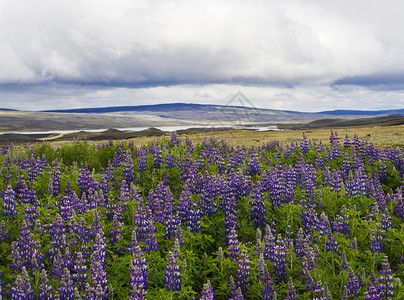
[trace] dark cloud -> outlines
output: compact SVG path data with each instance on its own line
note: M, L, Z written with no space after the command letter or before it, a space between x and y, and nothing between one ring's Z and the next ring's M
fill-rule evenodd
M373 74L361 76L355 76L342 78L334 82L334 85L355 85L372 88L379 89L387 89L385 90L394 89L404 89L404 73L399 74L391 73L393 74L386 73L388 74Z

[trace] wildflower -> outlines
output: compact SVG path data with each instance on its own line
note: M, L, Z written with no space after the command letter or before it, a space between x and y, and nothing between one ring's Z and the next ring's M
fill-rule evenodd
M177 260L174 256L173 252L170 251L168 255L168 264L166 265L165 282L166 289L170 291L179 291L181 288L181 279L180 268L177 264Z
M249 259L248 254L246 250L243 250L240 255L239 257L238 264L238 269L237 286L240 287L243 295L246 295L248 291L250 274L251 269L250 264L251 266L251 262Z

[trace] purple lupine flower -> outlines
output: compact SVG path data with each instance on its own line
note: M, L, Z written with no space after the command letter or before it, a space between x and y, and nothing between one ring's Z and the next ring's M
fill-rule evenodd
M149 220L147 214L148 209L144 203L144 202L139 190L134 187L132 193L134 202L137 204L137 209L135 210L134 217L134 223L137 236L138 239L142 241L146 239L148 228Z
M138 243L137 237L136 230L133 230L132 233L131 240L129 244L130 247L126 251L130 253L135 251L135 247L139 244Z
M275 290L273 287L274 283L271 279L271 277L268 271L268 268L266 263L265 262L264 257L262 252L259 257L258 265L259 275L258 277L261 282L263 286L261 293L263 297L263 300L273 300L274 298L274 294Z
M72 259L72 254L69 247L65 247L64 251L63 260L63 268L67 268L70 271L72 268L74 264L73 257Z
M67 246L66 241L66 233L67 231L63 220L60 215L60 214L57 213L51 226L49 226L48 233L52 234L51 235L51 243L54 249L49 250L49 254L51 257L55 256L54 252L63 248Z
M344 205L341 210L340 215L338 215L335 217L335 221L334 221L331 223L332 227L332 231L336 231L344 234L348 236L350 235L350 228L351 226L349 222L349 217L350 216L346 215L346 209Z
M379 284L378 286L379 283L377 278L375 274L373 269L371 269L370 272L369 284L373 284L372 285L379 288Z
M230 290L231 298L228 299L231 300L244 300L244 298L240 288L237 288L234 282L233 276L230 275Z
M339 245L337 241L336 243L336 238L329 230L329 233L327 235L326 246L326 250L328 251L332 251L338 254L339 252L338 247Z
M275 244L274 253L274 270L276 278L276 281L278 284L282 282L286 282L287 278L286 269L286 247L281 235L279 234Z
M217 209L217 207L216 203L214 203L213 198L214 193L210 193L212 192L209 190L205 190L200 194L199 195L200 197L199 204L201 208L201 213L202 215L206 215L208 216L213 214L216 213Z
M25 211L25 219L29 227L33 227L36 221L40 216L41 211L40 210L39 206L35 206L27 205Z
M248 256L247 250L243 250L238 258L238 269L237 286L241 288L242 294L245 295L248 293L249 283L251 267L250 268L251 262Z
M2 290L3 283L1 279L2 273L0 270L0 299L2 299L3 295L3 288Z
M267 260L275 261L275 256L274 258L275 252L275 239L272 232L271 227L267 224L264 237L265 247L264 254L264 258Z
M60 184L61 180L60 175L61 175L60 166L55 166L53 169L52 176L51 180L52 190L50 194L56 197L59 195L60 191Z
M396 204L394 208L394 214L399 217L404 218L404 202L400 193L396 198Z
M191 206L188 218L191 232L198 233L200 230L200 224L201 212L196 203L192 203Z
M80 195L82 195L84 193L88 196L91 190L96 190L96 184L94 179L91 175L90 172L87 167L85 167L80 169L79 170L78 181L80 189Z
M131 291L130 295L130 299L138 300L143 299L146 294L147 294L147 290L149 286L148 277L149 275L148 270L147 261L139 245L136 244L134 254L135 257L132 263Z
M149 191L149 193L147 197L148 203L147 203L151 210L154 221L164 224L166 218L172 215L174 207L174 200L173 195L168 186L166 186L164 182L159 182L156 188Z
M304 283L305 283L308 290L311 291L313 290L314 280L309 270L308 270L306 266L301 273L304 277L302 281Z
M74 240L75 240L74 244L80 245L81 244L83 248L83 247L87 249L87 245L88 245L90 239L90 235L89 228L87 227L85 219L82 216L77 224L77 222L72 222L72 227L74 235ZM82 249L82 251L84 256L86 254L84 250L85 249Z
M76 193L77 192L72 191L72 192L70 195L71 198L74 205L73 204L73 209L79 214L83 214L87 212L88 212L92 205L91 206L90 201L87 200L87 197L85 193L81 195L81 196L79 199ZM66 197L69 194L65 194Z
M301 141L301 152L304 154L308 154L309 152L309 140L308 140L306 135L304 131L303 133L303 137Z
M175 238L174 242L174 246L173 251L174 258L179 258L181 257L180 248L180 243L178 239L179 238Z
M307 238L305 238L304 233L302 228L299 228L298 232L297 237L295 240L294 246L296 255L298 257L304 255L304 243L308 242L307 241Z
M146 245L145 246L145 250L149 251L154 250L158 250L158 244L157 240L156 229L152 221L150 220L149 219L147 236L145 241Z
M324 159L322 155L320 154L322 153L318 153L317 157L315 161L315 168L318 170L322 170L324 167Z
M175 162L175 157L172 153L170 148L169 153L166 154L164 158L165 167L166 169L170 169L174 168Z
M256 240L256 244L254 248L254 252L253 255L256 256L260 256L264 251L264 247L261 240L261 233L259 228L257 228L257 232L256 236L257 236Z
M181 142L181 139L179 139L176 132L174 131L171 135L170 139L173 146L174 147L179 146Z
M94 252L98 252L100 257L102 261L101 262L104 267L106 264L106 251L107 247L106 243L107 239L104 237L104 233L102 227L101 227L96 236L94 244L93 249Z
M225 229L226 241L228 241L230 232L232 229L236 230L237 224L237 216L236 209L237 211L236 202L234 195L232 195L227 199L225 201L226 203L224 204L225 214Z
M57 280L59 281L62 275L63 271L63 258L61 253L59 249L55 249L58 251L53 252L53 262L51 274L53 279Z
M157 169L161 168L163 162L162 153L160 145L159 145L154 149L153 154L152 152L154 158L153 163L154 168Z
M369 283L368 289L364 294L364 300L366 299L373 300L377 300L381 299L381 297L378 290L379 286L375 287L373 284ZM365 295L366 293L366 297L365 299Z
M299 298L299 295L296 294L296 290L293 284L292 278L290 276L288 284L288 294L285 299L286 300L294 300Z
M260 175L263 169L263 168L260 161L259 162L258 156L257 154L253 154L247 164L247 170L248 174L252 176L256 175Z
M6 191L4 192L3 199L3 215L4 215L11 219L17 214L16 207L16 203L15 198L16 200L16 194L11 185L8 185Z
M42 225L40 219L37 219L35 222L34 231L37 233L42 233Z
M384 251L383 248L383 236L380 229L373 229L372 232L371 244L370 249L373 253L379 252L380 253Z
M303 268L307 268L308 270L312 270L316 268L317 267L316 256L316 255L313 248L311 247L309 243L304 243L304 253L302 257L303 263L302 261L302 266Z
M355 236L352 240L351 244L350 245L351 248L356 250L357 249L358 249L357 243L357 239Z
M82 298L86 300L94 300L95 298L93 286L92 288L88 282L87 281L83 295L83 297Z
M166 265L165 282L165 286L168 291L177 291L181 290L181 277L180 268L177 264L177 259L174 258L174 254L170 251L168 255L168 264Z
M239 255L240 250L237 232L236 231L235 229L232 229L229 234L228 241L228 255L231 261L232 260L237 259Z
M169 239L175 236L178 228L181 227L181 220L176 216L175 216L172 215L165 219L166 230L165 228L165 239Z
M96 293L102 295L99 297L107 297L107 291L108 287L107 274L105 269L106 267L106 248L107 250L106 242L102 228L98 232L96 236L94 246L93 246L92 263L91 273L93 285ZM102 289L100 291L99 285Z
M106 276L107 275L104 268L103 268L99 257L98 252L95 252L93 256L92 263L92 267L91 271L92 275L92 281L95 287L92 288L92 293L95 293L98 298L95 299L105 299L107 296L108 282Z
M94 212L94 217L91 228L90 236L96 237L100 230L102 230L101 218L101 214L99 210L97 209L95 209Z
M213 289L209 280L208 280L206 284L203 285L202 294L200 300L214 300L215 298L215 294Z
M251 207L251 218L254 222L256 227L259 228L263 228L266 224L266 208L264 200L264 196L262 192L258 191L253 193L252 193L251 197L252 201L250 203Z
M144 278L143 277L142 272L139 266L133 266L132 269L131 285L131 289L129 299L132 300L143 300L147 294L147 292L144 288L143 282Z
M354 299L360 295L360 284L359 284L357 276L356 276L351 267L348 267L348 283L344 286L346 286L349 298Z
M192 196L191 197L191 192L187 184L185 184L179 198L177 206L177 212L180 219L183 224L184 224L188 221L191 209L193 205Z
M127 182L132 183L134 180L134 173L135 175L134 169L133 160L131 156L126 156L128 157L127 161L123 163L123 172L124 180Z
M380 214L381 218L381 222L382 222L381 228L387 232L392 226L392 219L389 214L388 210L384 210L386 211Z
M118 219L117 215L114 215L113 217L113 221L111 225L112 227L109 233L110 237L110 244L115 250L115 252L118 252L119 250L117 245L116 244L121 238L122 237L123 227L123 223L119 222Z
M1 242L5 241L9 239L8 234L8 232L5 221L3 219L0 223L0 242Z
M77 202L77 198L74 197L75 193L71 194L73 195L66 195L63 197L61 199L57 205L58 206L60 210L60 214L63 220L65 221L69 220L72 215L75 201Z
M17 271L21 271L24 265L32 275L36 270L44 267L43 262L44 256L39 250L41 246L40 242L33 239L34 235L33 234L28 227L26 221L24 220L21 228L19 240L12 243L12 249L11 256L13 260L10 265L13 270Z
M74 284L79 290L80 291L84 291L86 282L88 277L87 273L88 269L87 264L86 266L86 261L83 257L83 256L82 252L77 252L76 255L76 259L74 260L74 264L72 270L72 279L74 283Z
M30 300L34 299L35 295L35 293L31 286L31 285L28 273L24 266L23 268L22 266L22 270L21 274L17 275L17 277L12 288L11 289L11 295L10 299L15 300Z
M321 231L325 228L326 225L321 222L320 221L316 212L313 207L303 204L305 205L302 205L301 213L300 214L304 228L307 233L313 233L314 228L315 229L319 229L321 235L325 234Z
M343 251L341 263L340 270L343 270L348 269L349 266L348 263L345 251Z
M58 290L60 294L60 299L73 300L74 300L74 287L72 279L71 281L70 271L66 268L64 268L62 276L60 282L60 286Z
M383 299L390 299L394 298L394 292L393 294L394 289L394 285L392 284L394 280L391 275L393 274L393 272L390 267L387 256L384 256L383 259L382 266L382 270L378 271L381 276L379 279L380 289L380 294Z
M328 286L326 282L325 284L324 282L323 287L324 292L323 297L322 299L327 300L332 300L332 295L328 288Z
M331 187L331 191L336 191L334 192L340 193L341 191L342 184L343 180L342 172L340 170L334 169L332 175Z
M323 285L321 281L318 281L313 284L313 288L314 294L319 296L321 298L314 298L317 299L322 299L321 294L324 294L324 289Z
M146 153L142 155L138 158L138 170L139 172L143 172L147 171L147 160L148 158Z

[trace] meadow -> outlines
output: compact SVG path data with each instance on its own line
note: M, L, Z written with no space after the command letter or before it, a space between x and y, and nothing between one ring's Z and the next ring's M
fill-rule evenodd
M403 179L404 161L402 127L390 128L329 130L253 133L249 131L221 132L209 138L200 134L178 136L174 134L158 139L146 138L127 141L82 142L59 142L0 148L0 299L96 299L404 299L404 227Z

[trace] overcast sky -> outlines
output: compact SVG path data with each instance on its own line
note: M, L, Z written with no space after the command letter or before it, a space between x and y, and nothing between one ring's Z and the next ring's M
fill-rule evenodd
M404 108L404 1L398 0L283 0L144 0L0 0L0 107L31 110L149 104L176 102L224 104L240 90L257 107L266 108L311 111L330 109L365 109Z

